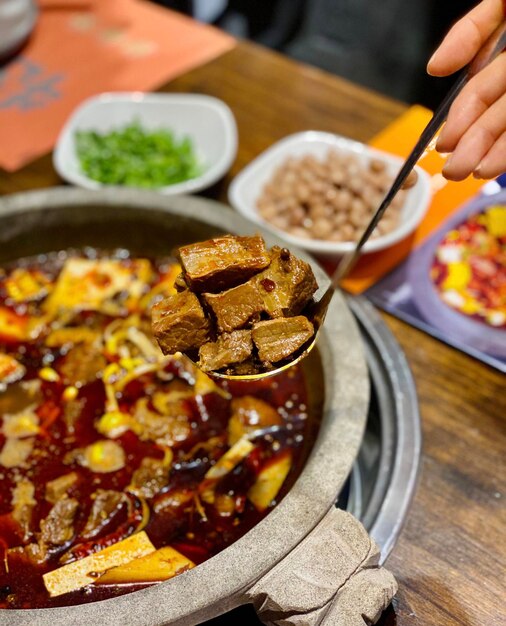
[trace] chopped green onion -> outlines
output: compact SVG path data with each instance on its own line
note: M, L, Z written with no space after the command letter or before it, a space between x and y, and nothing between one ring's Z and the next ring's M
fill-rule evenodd
M94 131L77 131L75 136L77 153L82 171L90 178L104 184L149 188L157 188L182 182L199 176L202 172L191 141L188 137L177 139L169 129L158 129L150 131L143 128L137 120L127 125L104 134Z

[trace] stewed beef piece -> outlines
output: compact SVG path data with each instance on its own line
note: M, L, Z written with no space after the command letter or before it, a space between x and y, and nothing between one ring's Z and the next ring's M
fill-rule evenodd
M309 264L296 257L287 250L275 247L270 251L271 261L269 267L242 284L218 294L203 294L204 300L212 310L216 318L218 332L227 332L244 327L250 322L258 321L259 314L265 313L272 318L298 315L309 301L317 288L315 277Z
M318 286L312 270L309 264L298 258L285 248L273 247L271 251L271 262L269 267L253 278L251 282L258 286L263 300L264 308L270 318L295 316L299 314L312 297Z
M181 247L179 253L185 280L192 291L199 293L205 292L214 293L228 289L245 281L268 266L271 262L263 240L259 235L248 237L239 237L225 236Z
M74 535L74 531L73 522L79 506L78 501L74 498L69 498L65 497L55 503L51 509L47 517L41 521L40 526L41 533L40 538L40 542L45 545L59 546L63 545L72 539Z
M93 504L84 528L80 535L84 539L89 539L98 535L118 512L126 501L125 494L120 491L99 489L93 496Z
M264 363L276 363L287 358L304 345L314 334L314 328L312 323L304 316L297 316L288 318L277 318L272 320L262 321L253 325L252 334L253 341L257 349L260 360Z
M239 330L228 333L224 333L219 336L216 342L210 342L203 345L199 351L199 365L203 372L216 371L225 368L231 365L243 362L251 356L253 347L250 330Z
M95 381L105 367L107 363L105 358L98 348L89 343L80 343L72 348L67 354L61 368L61 372L64 382L69 385L82 385Z
M169 484L170 467L163 460L147 457L142 459L140 466L134 472L128 489L131 493L146 498L152 498Z
M185 352L195 358L195 349L199 348L199 366L204 372L223 371L233 375L251 374L266 369L274 369L273 364L292 357L314 334L313 324L302 314L318 287L311 266L284 248L275 246L268 252L261 236L247 237L224 236L203 242L182 247L179 251L183 272L176 282L179 293L168 297L153 308L153 333L164 353Z
M210 324L196 295L188 290L169 296L153 307L152 312L153 333L162 350L166 354L172 354L179 351L183 351L197 348L210 339Z
M246 283L225 291L219 294L203 294L203 298L214 314L216 318L217 328L219 332L230 332L243 327L251 320L264 311L264 301L259 287L251 280Z

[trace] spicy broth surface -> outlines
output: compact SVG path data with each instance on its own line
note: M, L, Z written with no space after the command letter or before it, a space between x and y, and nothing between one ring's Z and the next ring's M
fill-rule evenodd
M112 597L141 587L134 582L125 586L90 584L69 593L50 598L42 574L99 551L143 529L156 549L170 545L197 565L237 540L272 510L293 483L303 465L314 426L308 418L308 401L303 372L295 367L277 377L254 383L225 383L218 387L183 357L164 357L151 338L149 313L152 304L170 291L179 268L173 259L132 259L125 249L107 253L88 248L23 259L0 270L0 608L35 608L76 604ZM253 443L248 454L217 479L210 479L207 472L239 440ZM286 468L272 499L265 503L254 488L261 472L277 466Z

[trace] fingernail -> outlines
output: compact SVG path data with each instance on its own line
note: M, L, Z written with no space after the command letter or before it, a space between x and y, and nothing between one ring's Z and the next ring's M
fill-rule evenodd
M449 154L451 155L447 158L443 167L443 171L451 166L453 159L453 154Z
M436 141L436 145L435 147L437 152L445 152L445 144L446 134L445 129L446 125L444 125L439 134Z
M483 180L482 169L482 164L480 163L476 168L472 174L475 179Z
M426 71L428 75L432 76L433 74L431 73L430 66L434 59L436 55L435 53L434 53L429 60L426 67Z
M449 179L448 176L448 170L450 169L452 160L452 156L451 154L445 162L442 169L442 175L449 180L451 180L451 176Z

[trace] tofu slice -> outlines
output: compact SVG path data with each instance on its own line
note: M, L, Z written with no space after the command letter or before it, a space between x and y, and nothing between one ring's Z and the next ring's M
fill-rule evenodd
M65 263L52 292L43 304L43 309L52 316L62 310L96 310L108 313L111 299L121 292L127 293L130 302L124 305L133 304L142 294L151 274L151 263L145 259L138 259L127 265L118 260L70 258Z
M109 569L95 581L94 585L117 585L137 583L151 583L160 582L169 579L194 567L195 563L171 547L163 547L145 556L133 560L128 563Z
M91 555L70 563L43 575L43 581L51 597L58 596L81 588L96 581L100 574L114 567L126 564L135 559L154 552L155 548L144 531L142 531Z

